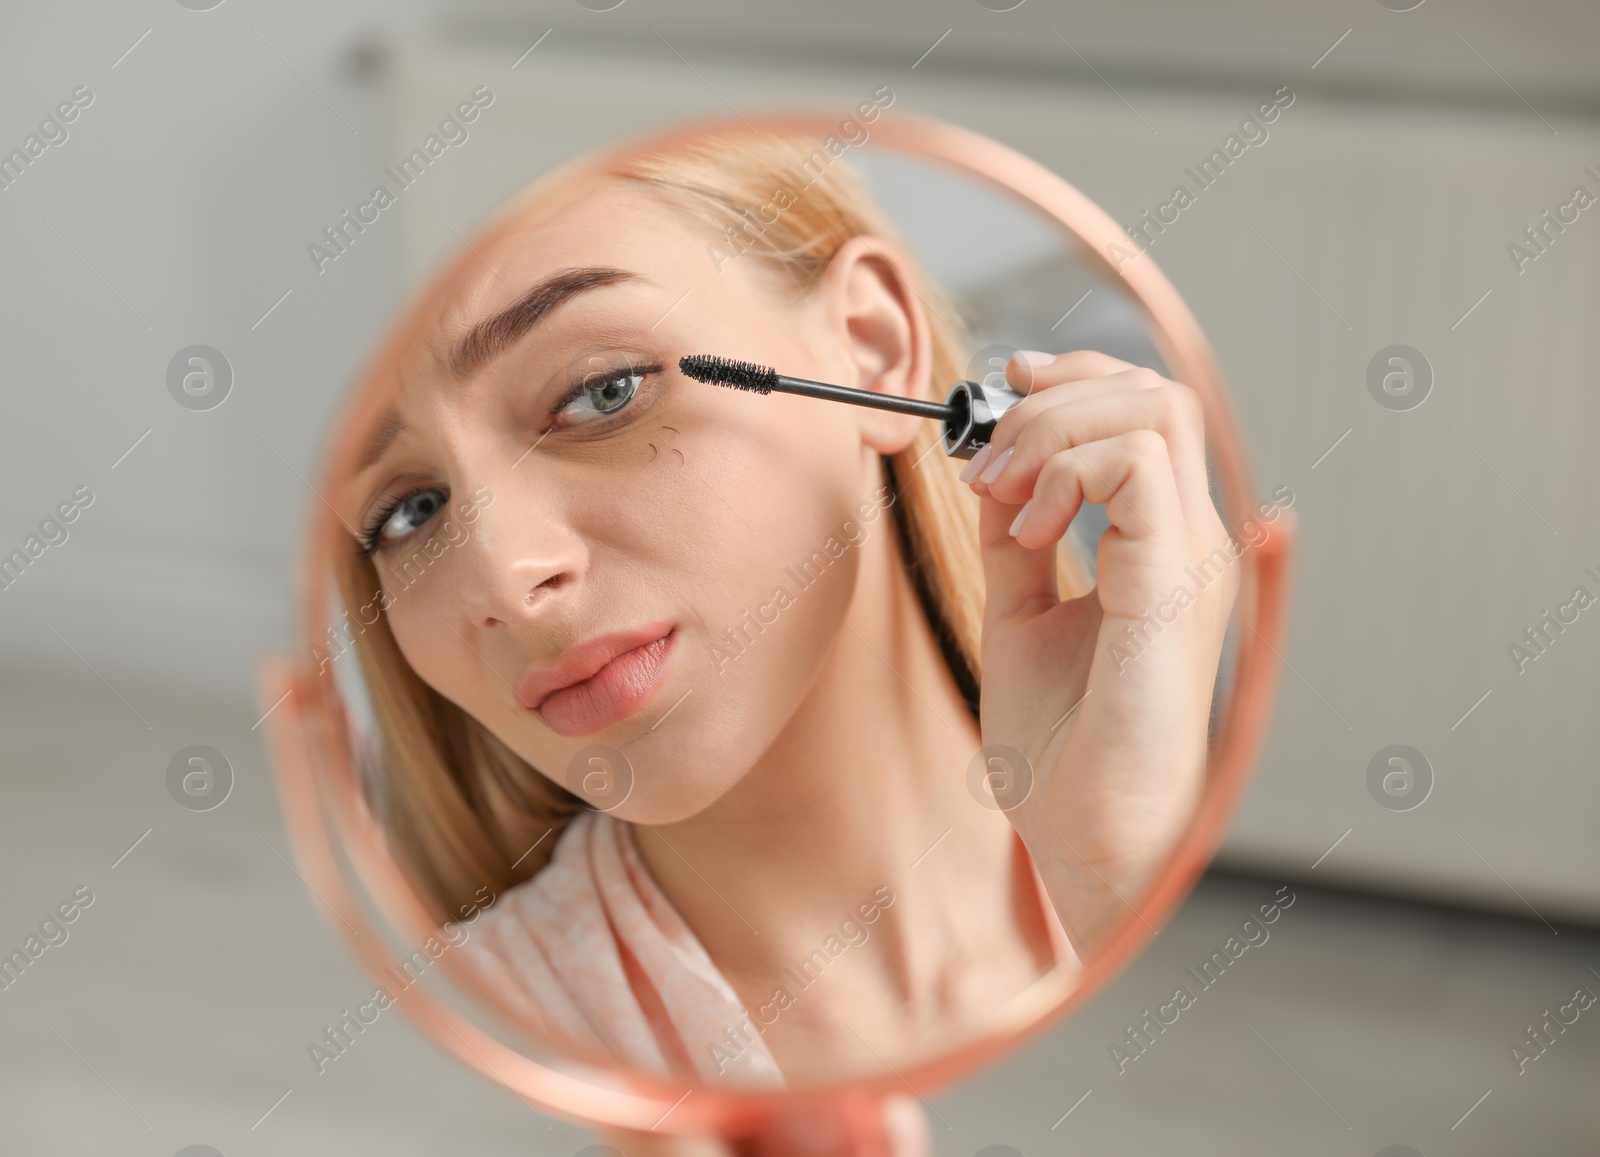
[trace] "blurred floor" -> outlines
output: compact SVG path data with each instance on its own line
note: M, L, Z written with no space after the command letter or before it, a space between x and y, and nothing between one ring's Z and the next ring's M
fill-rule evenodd
M940 1153L971 1155L987 1144L1007 1143L1023 1153L1174 1154L1238 1157L1414 1157L1402 1144L1424 1155L1572 1155L1600 1153L1600 1005L1582 1013L1520 1077L1507 1048L1583 987L1600 996L1600 932L1444 909L1290 884L1296 902L1206 990L1190 976L1264 903L1270 903L1283 880L1212 875L1129 971L1078 1015L1036 1046L950 1094L934 1106L951 1125ZM1118 1076L1107 1046L1125 1040L1125 1026L1169 1000L1180 984L1196 1001Z
M9 953L80 886L95 900L0 998L0 1153L171 1155L189 1144L208 1143L226 1156L574 1154L591 1136L533 1112L446 1057L399 1017L386 1017L318 1076L305 1048L328 1022L371 991L292 870L254 706L200 701L137 685L109 686L88 673L74 683L13 676L0 681L4 771L0 784L0 950ZM1580 1154L1600 1151L1600 1004L1582 1015L1519 1077L1507 1047L1583 985L1600 994L1600 932L1353 896L1289 881L1296 902L1207 990L1184 972L1214 953L1286 881L1213 875L1130 971L1068 1023L1016 1058L931 1102L937 1152L966 1157L994 1144L1024 1153L1373 1155L1401 1143L1423 1154ZM181 809L164 787L168 760L188 744L210 744L226 754L238 778L230 798L211 813ZM1169 999L1181 983L1197 1000L1119 1076L1107 1050L1129 1022Z

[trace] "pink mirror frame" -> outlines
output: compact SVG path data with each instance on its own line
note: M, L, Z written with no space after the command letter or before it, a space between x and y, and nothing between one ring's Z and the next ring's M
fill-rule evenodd
M1067 1015L1120 972L1182 903L1209 863L1251 773L1268 727L1282 649L1294 535L1293 511L1285 511L1266 529L1268 539L1242 555L1236 655L1225 713L1212 750L1205 797L1155 882L1079 975L1052 973L1009 1006L988 1036L906 1069L843 1085L775 1093L687 1086L598 1061L552 1067L513 1049L417 985L397 1001L420 1028L456 1057L527 1100L566 1118L602 1127L735 1136L781 1104L936 1090L997 1059ZM397 965L341 862L341 848L377 908L414 943L434 934L438 926L411 890L362 794L346 737L345 714L332 675L320 674L311 660L277 657L263 664L261 683L286 821L305 880L376 984ZM1056 174L1002 144L957 126L899 114L882 118L872 128L875 143L980 179L1055 220L1100 258L1148 313L1170 376L1198 390L1228 511L1250 511L1255 502L1249 470L1221 378L1203 333L1177 292L1147 255L1129 262L1130 238L1108 215ZM765 130L826 136L838 125L836 115L796 114L722 120L690 126L571 162L535 184L484 233L500 229L532 198L574 179L604 173L607 162L710 134ZM300 654L310 656L327 623L331 551L348 548L348 534L325 503L317 503L301 577ZM378 391L365 388L350 403L324 460L319 491L346 472L360 450L356 435L375 415ZM396 355L404 337L478 258L468 249L434 280L387 340L365 381L375 381ZM479 998L488 996L463 968L451 977Z

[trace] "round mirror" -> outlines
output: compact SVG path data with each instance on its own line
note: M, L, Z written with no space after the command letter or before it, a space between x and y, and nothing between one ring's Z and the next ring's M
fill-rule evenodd
M1058 176L987 138L863 102L853 115L769 117L699 126L582 160L540 180L464 246L393 329L330 438L306 553L304 651L270 671L266 689L289 821L309 881L374 977L373 1007L400 1006L458 1057L540 1105L588 1121L635 1129L737 1133L778 1098L858 1089L923 1093L1016 1045L1117 972L1182 900L1208 861L1264 731L1276 669L1293 493L1255 494L1218 374L1196 323L1140 245Z

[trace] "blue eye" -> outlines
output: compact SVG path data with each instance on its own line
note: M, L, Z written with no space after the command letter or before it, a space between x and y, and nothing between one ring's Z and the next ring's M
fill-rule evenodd
M553 412L553 416L561 416L564 426L582 425L614 414L626 407L637 394L649 373L659 371L659 366L627 367L587 377L570 391Z
M363 534L363 553L370 554L384 546L405 538L430 520L448 502L448 494L437 488L426 488L407 495L382 511Z

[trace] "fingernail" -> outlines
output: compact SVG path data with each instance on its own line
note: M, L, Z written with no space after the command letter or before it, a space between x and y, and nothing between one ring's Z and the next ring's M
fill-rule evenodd
M987 462L991 454L992 448L992 442L979 449L960 473L960 480L969 484L974 480Z
M1024 522L1031 507L1032 499L1030 498L1022 507L1011 525L1009 529L1009 533L1013 538L1017 535Z
M1013 356L1014 360L1031 367L1045 366L1054 362L1057 355L1041 351L1025 350L1019 350Z
M1010 462L1014 454L1014 447L1007 447L979 476L979 480L985 483L991 483L997 479Z

